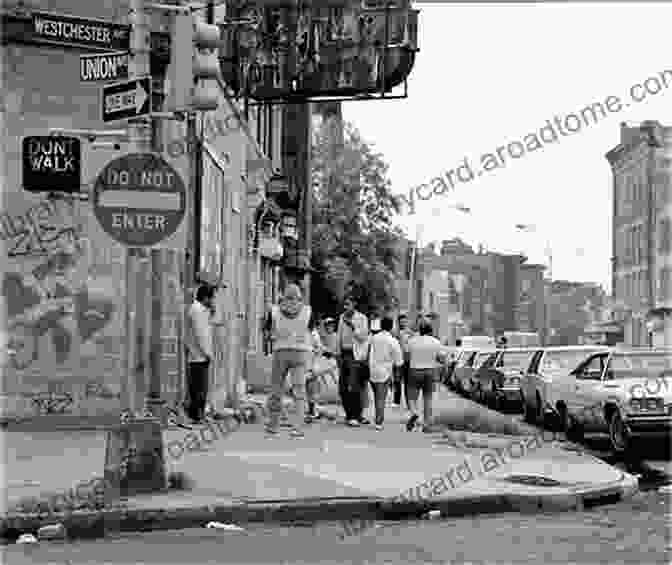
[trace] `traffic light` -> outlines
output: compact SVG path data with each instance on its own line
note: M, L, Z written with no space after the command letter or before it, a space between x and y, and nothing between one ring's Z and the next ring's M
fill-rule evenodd
M224 43L219 26L202 22L197 15L185 10L174 15L170 49L171 55L170 67L168 73L170 84L170 90L166 106L167 111L199 110L204 111L215 110L218 106L218 89L208 81L220 77L218 50Z

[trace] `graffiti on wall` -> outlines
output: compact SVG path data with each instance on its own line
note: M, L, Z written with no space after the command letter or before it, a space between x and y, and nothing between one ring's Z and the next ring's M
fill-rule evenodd
M80 238L81 228L73 222L72 204L45 200L20 215L3 214L0 218L2 226L1 237L9 240L7 261L1 289L7 305L8 333L7 351L10 367L18 370L27 369L48 351L57 365L62 365L77 354L80 346L87 343L111 321L116 306L111 299L91 291L88 285L88 268L84 241Z
M74 243L78 236L76 227L63 219L64 206L58 201L43 200L22 213L14 216L8 212L0 212L0 239L6 242L8 258L14 258L41 255L48 255L58 250L61 246Z

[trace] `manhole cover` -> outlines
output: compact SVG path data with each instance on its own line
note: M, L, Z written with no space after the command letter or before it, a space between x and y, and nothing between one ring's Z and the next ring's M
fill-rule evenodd
M521 484L530 486L553 487L561 486L563 484L556 480L548 478L549 477L530 475L512 475L502 479L504 481L517 484Z

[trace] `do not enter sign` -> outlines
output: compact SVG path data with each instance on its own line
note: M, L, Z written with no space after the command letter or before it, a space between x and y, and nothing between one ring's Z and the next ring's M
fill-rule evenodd
M103 229L116 241L129 246L149 246L154 245L171 236L176 232L184 217L186 205L186 192L184 184L178 172L159 156L152 154L142 154L138 153L124 156L111 161L100 173L95 183L93 195L93 207L94 213Z

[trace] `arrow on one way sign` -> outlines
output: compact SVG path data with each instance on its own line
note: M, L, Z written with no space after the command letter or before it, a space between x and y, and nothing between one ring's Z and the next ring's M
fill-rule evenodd
M151 81L150 77L144 77L139 79L135 79L123 82L105 86L103 88L103 121L108 122L146 115L150 112L151 92Z

